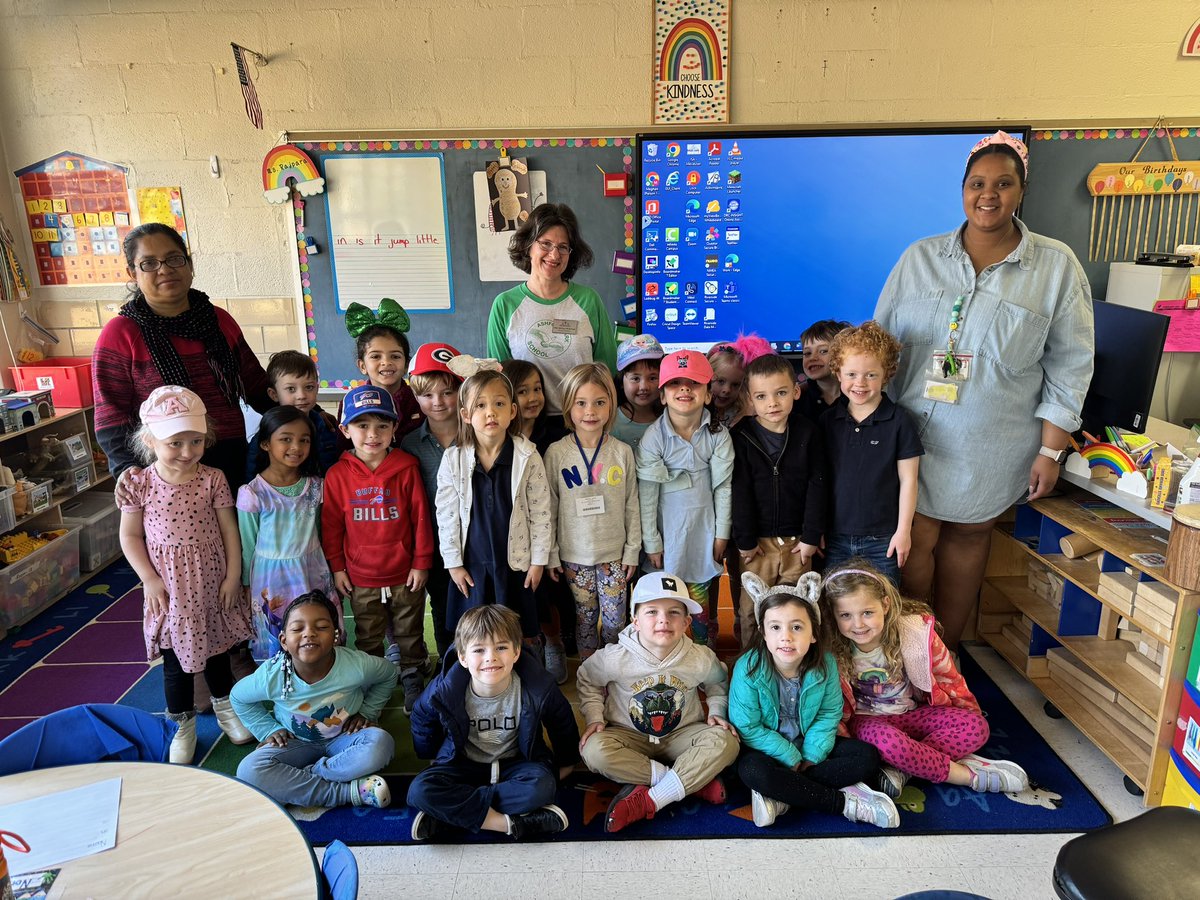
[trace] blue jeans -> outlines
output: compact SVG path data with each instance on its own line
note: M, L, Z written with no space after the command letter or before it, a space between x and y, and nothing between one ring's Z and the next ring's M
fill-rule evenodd
M239 779L258 788L280 803L307 806L331 807L351 804L354 790L353 781L380 771L391 761L394 751L394 740L389 733L379 727L368 727L354 733L344 733L328 741L307 741L292 736L284 747L261 746L239 763L237 774Z
M519 759L501 761L497 784L491 784L491 765L464 760L443 764L434 764L416 776L410 786L407 801L409 805L445 823L475 832L479 831L490 808L508 815L523 814L553 803L558 787L556 774L547 764Z
M892 535L877 536L826 535L825 559L825 574L829 573L836 567L842 565L852 558L859 558L868 562L899 588L899 568L895 554L889 558L887 552Z

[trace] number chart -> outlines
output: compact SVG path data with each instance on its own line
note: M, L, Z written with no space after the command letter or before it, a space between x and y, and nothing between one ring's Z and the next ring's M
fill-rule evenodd
M131 228L131 212L125 167L75 153L63 152L17 171L40 284L46 286L124 283L128 278L122 252L122 241Z

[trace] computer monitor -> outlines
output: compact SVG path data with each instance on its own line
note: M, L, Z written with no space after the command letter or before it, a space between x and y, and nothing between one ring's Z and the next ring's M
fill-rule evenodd
M1148 419L1170 318L1161 314L1102 301L1094 301L1095 338L1095 365L1093 377L1082 409L1083 429L1093 435L1102 435L1105 426L1113 426L1144 434Z

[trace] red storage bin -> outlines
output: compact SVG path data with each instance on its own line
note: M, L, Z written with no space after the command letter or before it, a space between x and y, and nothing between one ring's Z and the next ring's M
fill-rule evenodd
M50 390L56 410L81 408L93 405L93 391L91 373L91 359L78 357L56 357L47 359L38 364L9 367L18 390Z

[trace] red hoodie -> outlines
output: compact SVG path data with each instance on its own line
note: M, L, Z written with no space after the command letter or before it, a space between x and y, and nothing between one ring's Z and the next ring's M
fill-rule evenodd
M373 472L349 450L328 471L325 477L322 516L322 544L332 572L346 570L355 587L392 587L406 582L411 569L428 570L432 565L434 546L428 503L421 478L418 459L403 451L393 448Z

